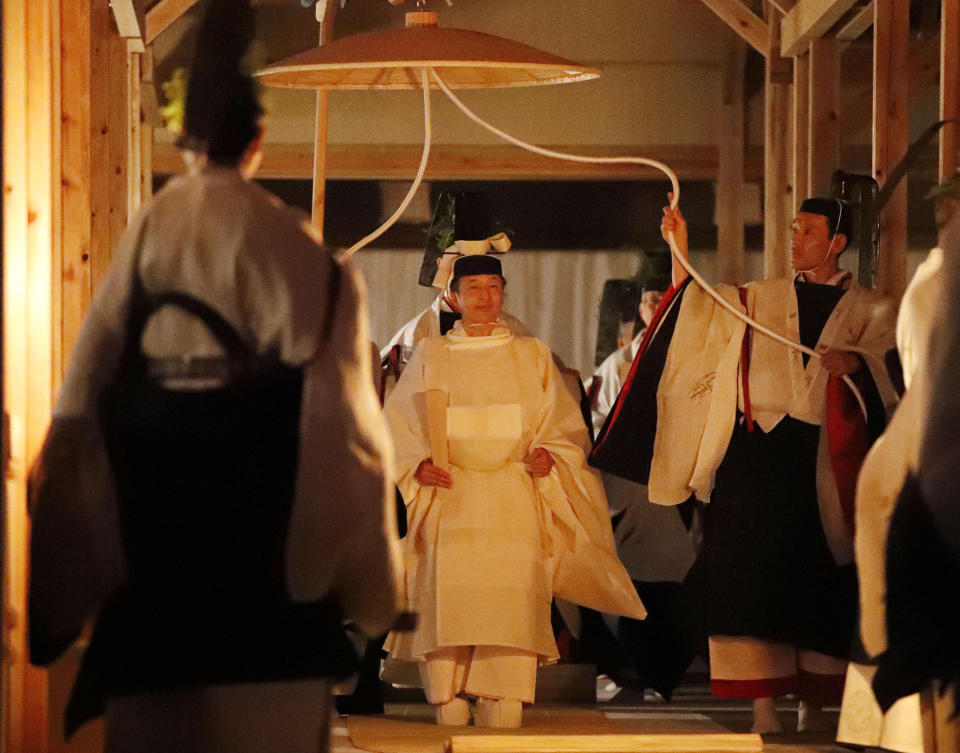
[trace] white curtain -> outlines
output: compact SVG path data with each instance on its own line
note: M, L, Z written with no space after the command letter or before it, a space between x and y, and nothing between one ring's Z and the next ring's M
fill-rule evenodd
M511 251L503 257L504 276L507 280L505 310L518 318L570 366L579 370L585 380L593 373L600 302L605 281L614 278L629 278L636 274L641 256L637 250L539 251ZM354 258L354 264L363 273L368 286L372 337L379 346L386 344L400 327L428 306L437 294L437 290L418 286L417 281L423 250L397 250L363 249ZM713 274L713 253L693 253L693 261L709 280Z

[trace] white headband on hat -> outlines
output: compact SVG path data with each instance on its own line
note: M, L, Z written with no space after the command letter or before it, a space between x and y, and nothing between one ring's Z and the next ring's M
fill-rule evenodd
M510 239L506 234L501 232L482 240L456 240L446 249L438 262L438 270L433 282L433 287L446 289L452 274L452 257L479 255L490 253L499 254L508 252L512 245Z

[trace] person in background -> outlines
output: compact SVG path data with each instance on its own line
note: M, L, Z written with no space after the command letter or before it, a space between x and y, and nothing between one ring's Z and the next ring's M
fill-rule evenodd
M839 199L813 198L803 201L792 227L791 256L795 277L717 288L727 302L774 330L823 354L814 359L751 329L725 311L697 285L687 285L687 271L674 259L673 286L622 392L591 459L596 466L639 480L649 477L649 500L661 504L681 504L693 496L705 504L703 544L684 586L699 597L709 649L712 689L716 696L752 699L755 732L781 732L774 699L790 692L800 696L799 730L830 724L821 707L840 700L856 619L856 585L852 541L853 484L870 439L878 435L897 397L885 368L885 355L894 343L894 307L873 292L855 287L837 263L850 235L850 211ZM674 234L681 254L687 255L686 225L678 208L665 207L662 235ZM864 426L855 400L840 378L852 377L869 412ZM623 430L637 431L627 444Z

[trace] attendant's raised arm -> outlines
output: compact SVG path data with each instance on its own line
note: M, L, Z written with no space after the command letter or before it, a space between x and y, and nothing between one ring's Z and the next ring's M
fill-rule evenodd
M689 259L687 228L686 222L678 207L674 208L669 204L663 208L663 219L661 223L661 233L664 239L669 243L668 235L672 231L677 246L684 258ZM688 278L688 273L680 263L675 256L671 256L672 262L672 281L674 288L678 287ZM674 193L670 192L667 197L672 201Z

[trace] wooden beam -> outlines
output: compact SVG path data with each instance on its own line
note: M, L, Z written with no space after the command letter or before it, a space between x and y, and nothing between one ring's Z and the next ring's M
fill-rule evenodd
M764 22L740 0L700 0L735 32L756 50L762 54L766 54L766 42L768 31Z
M841 41L853 41L859 38L873 23L873 0L870 0L867 4L861 7L846 23L841 26L836 35L836 38Z
M807 176L807 190L811 196L827 196L833 172L840 167L840 152L841 140L839 116L841 94L840 77L840 51L837 39L830 37L812 38L809 49L809 106L808 110L809 152L806 162Z
M661 171L640 165L589 164L555 160L505 145L435 144L432 149L425 180L664 180ZM410 180L416 172L422 149L422 145L404 144L330 144L327 149L327 178L335 180ZM552 145L554 149L603 156L628 155L651 155L669 164L682 180L717 180L719 162L718 149L711 145L628 145L586 149L582 146ZM267 143L264 148L264 159L256 177L270 179L313 179L313 144ZM156 174L182 173L185 168L177 149L167 141L154 144L152 163ZM760 183L763 176L763 150L747 148L745 159L745 180Z
M709 734L640 734L534 735L503 734L497 735L452 735L447 746L448 753L514 753L521 750L530 753L577 753L583 751L604 753L760 753L762 745L760 736L756 734L713 733Z
M794 61L793 102L793 187L793 213L796 214L803 199L810 195L809 184L809 165L811 157L810 138L811 127L810 120L810 106L811 92L810 79L811 69L809 52L796 57Z
M836 22L851 8L856 4L858 0L799 0L795 7L784 16L781 34L781 55L790 57L798 55L806 51L811 40L825 35Z
M960 88L960 0L942 0L941 7L940 94L940 119L953 121L944 126L940 131L938 176L941 182L950 178L955 174L957 165L958 134L960 130Z
M792 10L796 5L798 0L770 0L771 4L778 9L781 14L785 14Z
M132 0L110 0L110 4L119 34L123 38L130 40L133 44L132 51L141 52L145 49L143 43L143 37L138 18Z
M886 182L892 169L905 153L908 145L908 109L909 5L899 0L876 0L874 26L874 103L873 126L873 174L881 186ZM882 212L879 265L877 271L877 287L888 296L900 297L906 285L907 219L907 181L902 181Z
M312 199L311 222L321 242L324 236L324 222L327 168L327 147L329 104L329 91L319 89L316 93L316 104ZM320 0L324 8L318 5L319 35L319 46L332 41L337 8L337 0Z
M61 368L65 367L91 296L90 270L91 206L90 159L91 151L91 100L90 83L91 61L91 0L63 0L61 21L62 31L61 75L62 79L62 224L64 228L61 259L62 299Z
M737 39L728 52L724 70L724 87L720 115L718 151L718 172L716 186L717 261L717 281L738 284L745 283L745 272L744 214L743 208L745 144L744 71L746 56L746 46Z
M792 217L794 191L792 184L791 82L790 61L780 57L780 12L768 4L768 19L769 31L765 78L764 205L764 271L767 278L788 276L790 269L788 231Z
M914 100L918 93L935 82L939 74L941 45L939 31L937 33L913 44L910 51L908 69L908 88L910 101ZM844 102L841 115L844 132L872 123L873 99L872 84L869 89ZM873 53L871 49L871 84L873 79ZM845 64L844 71L848 70Z
M147 11L145 21L145 31L144 40L146 45L152 44L156 38L192 7L197 4L198 0L161 0Z

